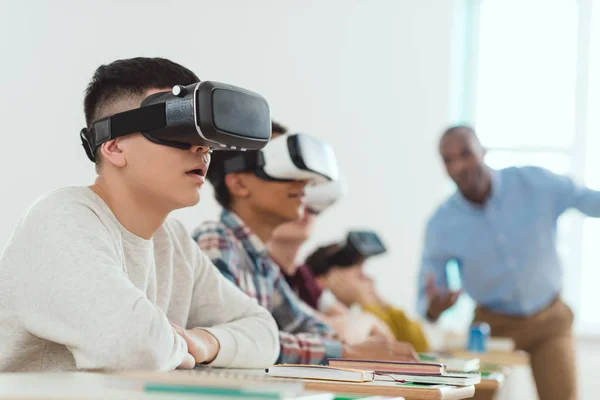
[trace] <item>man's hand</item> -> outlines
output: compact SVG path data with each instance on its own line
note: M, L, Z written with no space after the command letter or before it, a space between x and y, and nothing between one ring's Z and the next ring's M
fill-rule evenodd
M208 331L198 328L187 330L182 328L171 322L171 324L177 334L185 340L187 344L189 353L193 357L195 364L208 363L215 359L220 349L220 345L216 338L211 334Z
M435 286L435 278L432 273L427 276L426 287L426 293L428 300L427 318L432 321L436 321L442 313L454 305L457 301L463 291L462 289L458 291L449 291L443 290Z
M387 340L381 337L373 337L360 344L343 346L342 358L361 359L367 359L397 361L418 361L418 356L413 347L409 343Z

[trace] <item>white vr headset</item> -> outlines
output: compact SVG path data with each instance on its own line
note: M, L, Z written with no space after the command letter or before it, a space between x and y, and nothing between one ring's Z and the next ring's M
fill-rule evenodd
M336 157L332 147L327 143L309 135L303 134L291 134L289 135L282 135L270 141L262 150L241 152L236 156L226 160L224 166L224 173L245 172L253 172L262 179L276 181L292 181L309 180L311 184L318 185L331 181L338 180L339 174Z
M339 179L312 186L306 187L305 192L306 207L315 214L319 214L339 200L347 191L347 187L342 176L340 175Z

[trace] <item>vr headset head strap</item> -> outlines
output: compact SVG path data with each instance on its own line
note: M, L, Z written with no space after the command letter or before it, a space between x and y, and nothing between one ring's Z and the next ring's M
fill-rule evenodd
M260 177L261 172L264 165L264 157L261 151L251 150L253 151L236 151L237 154L233 157L226 159L223 163L223 168L218 170L211 168L209 173L215 177L213 184L219 185L224 182L224 178L228 173L250 172L254 172ZM223 150L222 153L226 153L230 150Z
M244 152L240 152L236 156L229 158L224 161L223 167L223 171L225 175L230 173L255 171L255 170L263 167L265 163L263 154L259 151L246 151Z
M116 114L93 122L89 129L83 128L80 133L80 137L87 156L91 161L95 162L95 152L103 143L132 133L141 132L146 132L166 127L166 120L165 103L154 104ZM145 137L152 136L146 133ZM153 138L155 141L160 139Z

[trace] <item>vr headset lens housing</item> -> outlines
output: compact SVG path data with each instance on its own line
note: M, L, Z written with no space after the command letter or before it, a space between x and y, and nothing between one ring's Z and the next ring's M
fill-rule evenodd
M242 153L235 157L228 159L225 164L225 173L252 171L262 178L268 180L280 181L309 180L314 184L318 184L337 179L339 175L335 154L330 145L313 137L303 134L294 134L290 135L283 135L274 139L260 152Z
M309 135L303 134L293 134L278 137L262 150L264 161L263 171L267 177L277 180L301 180L308 179L317 184L337 179L339 174L335 153L329 144Z
M307 209L316 214L320 213L338 201L346 192L346 187L342 177L340 174L339 179L317 185L309 186L305 189L305 200Z
M347 246L351 247L363 257L367 258L385 253L386 249L378 235L372 231L352 231L348 233L347 242Z
M146 98L139 108L114 115L94 122L90 128L82 130L80 136L87 155L93 162L96 150L104 142L129 134L140 132L147 138L156 143L184 149L197 145L207 146L218 149L242 150L246 149L255 150L261 149L269 142L271 135L271 123L269 105L262 96L242 88L217 82L205 81L186 86L175 86L172 91L157 93Z

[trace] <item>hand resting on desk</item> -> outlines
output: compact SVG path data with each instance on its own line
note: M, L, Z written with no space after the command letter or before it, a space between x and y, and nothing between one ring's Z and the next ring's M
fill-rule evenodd
M186 341L188 348L188 352L192 359L191 361L187 356L179 367L181 369L193 369L195 364L208 363L215 359L220 349L220 345L216 338L209 332L200 328L189 329L184 329L171 322L171 324L176 333ZM189 364L192 360L194 361L190 368Z

